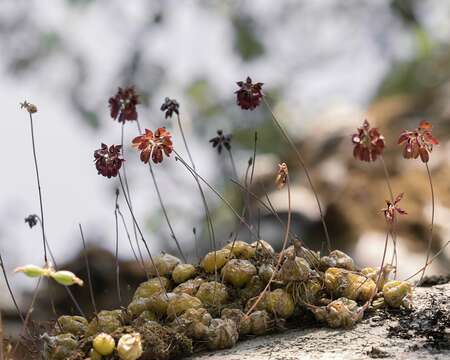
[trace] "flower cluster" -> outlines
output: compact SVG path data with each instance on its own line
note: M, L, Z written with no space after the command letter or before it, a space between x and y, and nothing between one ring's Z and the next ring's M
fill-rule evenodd
M28 224L30 228L32 228L37 225L38 221L38 216L34 214L31 214L24 219L25 223L27 223Z
M231 143L232 135L230 134L224 134L222 130L217 130L217 136L209 140L210 143L212 143L213 148L217 148L218 153L221 154L223 147L225 147L225 149L230 150L231 148Z
M404 159L416 159L420 156L422 162L427 163L429 160L429 153L431 153L434 145L438 145L439 141L433 136L431 131L432 125L430 122L423 120L415 130L411 131L403 131L400 136L398 140L398 145L404 144L403 155Z
M106 144L102 143L100 148L94 152L94 161L99 174L109 178L117 176L123 162L126 161L122 157L121 151L122 147L121 145L111 145L109 148Z
M153 163L161 163L163 160L163 152L166 156L170 156L173 150L173 144L171 138L171 133L167 131L164 127L159 127L154 133L150 130L146 128L144 134L133 139L132 142L133 147L140 151L141 151L140 158L144 163L148 163L151 156Z
M33 104L29 103L26 101L25 101L21 103L20 104L21 109L23 109L27 110L30 114L36 113L38 110L37 111L37 106Z
M354 157L362 161L370 162L376 160L379 155L381 155L384 149L385 145L384 137L382 136L377 128L371 128L369 122L365 119L363 125L357 129L358 132L352 135L352 141L355 146L353 153Z
M128 87L123 89L119 86L117 94L109 99L110 113L112 118L121 122L137 120L138 116L137 112L136 107L139 103L139 96L135 91L134 87Z
M236 83L240 88L235 93L237 97L237 105L241 107L241 109L246 110L252 110L256 108L260 103L263 97L262 89L263 83L257 83L253 84L251 78L247 77L246 81L240 81Z
M398 208L398 204L402 199L405 193L401 193L395 198L393 202L388 200L386 200L386 207L381 210L384 214L386 221L391 224L394 222L396 216L396 212L402 215L406 215L407 213L406 211L399 207Z
M165 118L171 118L173 114L174 113L178 115L179 115L179 104L175 99L171 99L167 97L166 97L164 102L161 106L160 110L164 112L165 112Z

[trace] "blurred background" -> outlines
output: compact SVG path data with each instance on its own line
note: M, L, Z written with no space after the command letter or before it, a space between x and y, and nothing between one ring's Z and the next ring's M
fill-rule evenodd
M251 190L264 200L266 191L283 218L287 211L287 190L276 191L274 180L278 162L286 162L290 168L294 217L293 230L311 248L320 249L324 239L317 208L303 171L298 167L294 155L271 122L270 113L264 105L253 111L243 111L235 105L236 82L250 76L255 81L264 83L265 96L307 160L324 208L334 246L351 254L360 265L379 265L383 248L385 223L380 211L389 196L380 162L365 164L352 158L351 136L366 118L386 136L386 160L395 193L406 192L401 206L409 213L398 221L398 276L405 279L424 264L432 206L424 163L403 159L396 141L401 130L413 128L425 117L434 124L434 133L442 142L432 153L430 164L436 192L436 226L432 249L435 254L450 237L450 167L450 3L443 1L358 0L288 1L165 1L74 0L58 1L0 0L0 95L2 111L0 147L3 165L0 180L0 251L15 294L23 310L29 303L35 281L13 274L13 268L28 263L43 264L40 228L30 229L23 219L28 215L40 213L32 155L28 114L19 108L19 101L28 100L40 109L34 118L48 241L58 265L86 277L78 223L83 223L98 301L106 309L117 305L114 294L115 192L119 181L98 176L93 163L93 152L102 142L120 144L121 126L109 117L108 100L120 86L135 85L143 102L138 108L140 125L152 129L164 125L173 133L176 150L187 157L175 119L166 119L159 109L166 96L178 99L182 121L198 171L240 211L246 196L229 179L234 176L227 151L219 155L209 142L219 128L232 135L232 153L242 183L249 159L253 155L254 133L258 132L255 172ZM203 208L193 177L173 157L153 167L176 235L190 261L194 261L210 249ZM163 250L178 255L162 213L148 169L139 161L138 154L127 144L125 151L128 179L135 212L154 254ZM224 245L239 227L231 211L210 191L205 190L212 214L218 243ZM123 227L119 227L121 269L125 298L144 277L132 254ZM251 225L279 250L284 228L251 198ZM8 321L16 318L3 278L0 282L0 308ZM446 249L430 268L428 274L449 273L450 249ZM75 312L64 290L53 288L57 311ZM36 315L48 318L49 300L42 294ZM91 311L86 287L75 293L87 313ZM136 125L130 122L125 127L125 145L137 134ZM121 195L118 199L130 230L132 222ZM238 238L249 240L249 231L242 227ZM191 229L197 229L197 243Z

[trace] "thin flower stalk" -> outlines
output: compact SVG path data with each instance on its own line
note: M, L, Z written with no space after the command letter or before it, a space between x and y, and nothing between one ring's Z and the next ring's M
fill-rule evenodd
M446 242L432 258L427 261L427 263L413 274L404 280L404 281L408 281L410 280L421 272L429 266L435 259L441 255L441 254L450 243L450 240Z
M133 221L132 223L134 238L139 255L140 258L140 263L138 260L137 262L142 264L141 265L143 269L145 269L142 251L139 243L137 231L137 230L135 225ZM129 187L128 180L125 163L123 165L124 182L131 208L133 208L133 203ZM123 122L121 128L121 137L122 155L124 158L124 130L125 122ZM133 247L130 242L131 247L134 254L134 250ZM116 209L118 209L118 205L116 202ZM144 270L147 276L148 278L148 273ZM124 220L123 221L124 226L126 226ZM128 235L129 235L127 230L126 230Z
M211 215L209 209L204 192L198 177L194 174L194 179L196 183L199 190L203 205L205 213L210 241L213 251L217 251L216 242L214 228ZM172 112L175 112L177 117L177 122L182 138L189 159L192 167L195 172L196 170L196 166L190 151L184 131L179 113L178 104L175 100L175 104L171 106L167 106L166 111L166 119L168 116L172 117ZM160 108L163 110L163 107Z
M160 283L161 288L163 289L164 294L168 299L167 293L166 291L157 267L154 262L154 260L149 248L149 247L141 229L136 219L133 211L130 205L129 200L125 192L124 184L120 172L119 173L119 180L126 203L131 216L135 224L140 236L143 243L145 247L150 260L156 272L157 277Z
M79 229L83 247L83 250L85 263L87 274L89 291L91 302L94 312L94 313L96 317L98 313L94 294L92 278L91 277L91 273L89 261L88 256L86 243L81 223L79 225Z
M81 316L86 317L78 302L72 292L68 286L64 286L65 289L72 302ZM46 246L49 254L50 256L52 266L57 270L58 267L53 253L50 245L47 238L45 237ZM33 216L40 225L42 228L42 221L39 216L35 215L30 215Z
M17 313L21 320L23 324L25 323L25 319L19 307L11 287L7 274L3 260L1 253L0 256L0 266L2 269L6 285L7 285L8 291L12 300Z
M439 141L432 133L432 124L428 121L422 119L417 128L412 131L405 130L399 135L398 144L404 146L403 153L403 157L406 159L419 159L425 164L428 177L428 181L430 186L432 204L431 215L431 220L425 265L418 284L422 283L426 270L426 265L428 262L430 256L433 239L433 234L435 211L435 197L432 179L428 163L434 146L439 145Z
M327 226L325 220L323 209L316 190L309 173L309 170L300 152L281 124L278 120L271 107L264 97L263 100L270 113L275 124L278 128L285 139L289 144L295 153L299 163L305 173L307 180L315 198L319 212L326 240L328 252L330 252L332 248L331 246L331 242Z
M42 234L42 238L44 257L44 263L46 264L48 263L47 254L47 250L45 240L45 224L44 217L43 200L41 187L39 170L37 156L35 139L33 119L33 113L37 112L37 110L32 104L28 104L25 100L25 102L21 104L21 107L26 109L29 114L30 123L30 127L32 146L33 157L37 183L38 192L40 209L41 226Z
M185 263L186 259L174 231L160 191L158 183L151 164L152 160L156 163L162 162L164 152L168 156L172 151L172 143L170 139L169 143L165 140L155 146L151 142L155 137L161 133L164 128L159 128L154 134L150 131L148 129L144 135L140 135L133 140L133 145L142 151L141 154L141 159L144 163L148 163L149 169L157 196L172 238L175 243L179 253ZM136 121L139 133L142 134L140 125L138 121ZM157 154L152 153L157 145ZM166 132L163 135L170 137L170 133Z
M194 171L178 153L174 150L176 156L175 158L178 162L178 160L184 165L187 170L193 174L197 175L200 180L217 196L218 196L221 201L229 208L241 223L248 228L251 233L255 238L257 241L257 235L252 228L230 203L230 202L223 197L216 189L197 172Z
M117 188L116 192L115 207L114 211L115 225L115 249L116 271L116 285L117 295L119 303L120 304L122 303L120 285L120 273L119 252L119 237L118 218L118 214L117 210L118 204L119 191Z
M291 196L290 189L289 176L286 172L286 180L288 200L288 212L287 223L282 248L278 256L277 263L273 272L267 284L256 300L250 308L246 313L245 316L249 316L253 311L262 299L264 295L268 290L275 276L278 272L284 255L284 251L287 247L289 236L291 224L291 217L292 213L291 208Z

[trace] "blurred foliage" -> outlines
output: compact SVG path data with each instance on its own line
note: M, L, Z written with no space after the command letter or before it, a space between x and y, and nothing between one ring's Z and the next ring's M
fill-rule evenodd
M232 23L235 29L234 45L236 50L241 57L245 61L249 61L259 57L263 55L265 51L263 44L259 41L255 23L253 19L249 17L243 16L238 16L232 19Z

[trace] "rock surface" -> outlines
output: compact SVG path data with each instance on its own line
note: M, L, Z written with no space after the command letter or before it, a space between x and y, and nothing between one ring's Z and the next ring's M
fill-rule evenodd
M351 330L339 330L327 328L313 328L289 330L283 333L259 337L238 343L234 348L218 352L198 354L190 359L199 360L239 360L262 359L280 360L299 359L305 360L312 359L367 359L380 358L403 359L450 359L450 283L436 286L415 288L414 308L413 312L399 311L377 311L367 316Z

